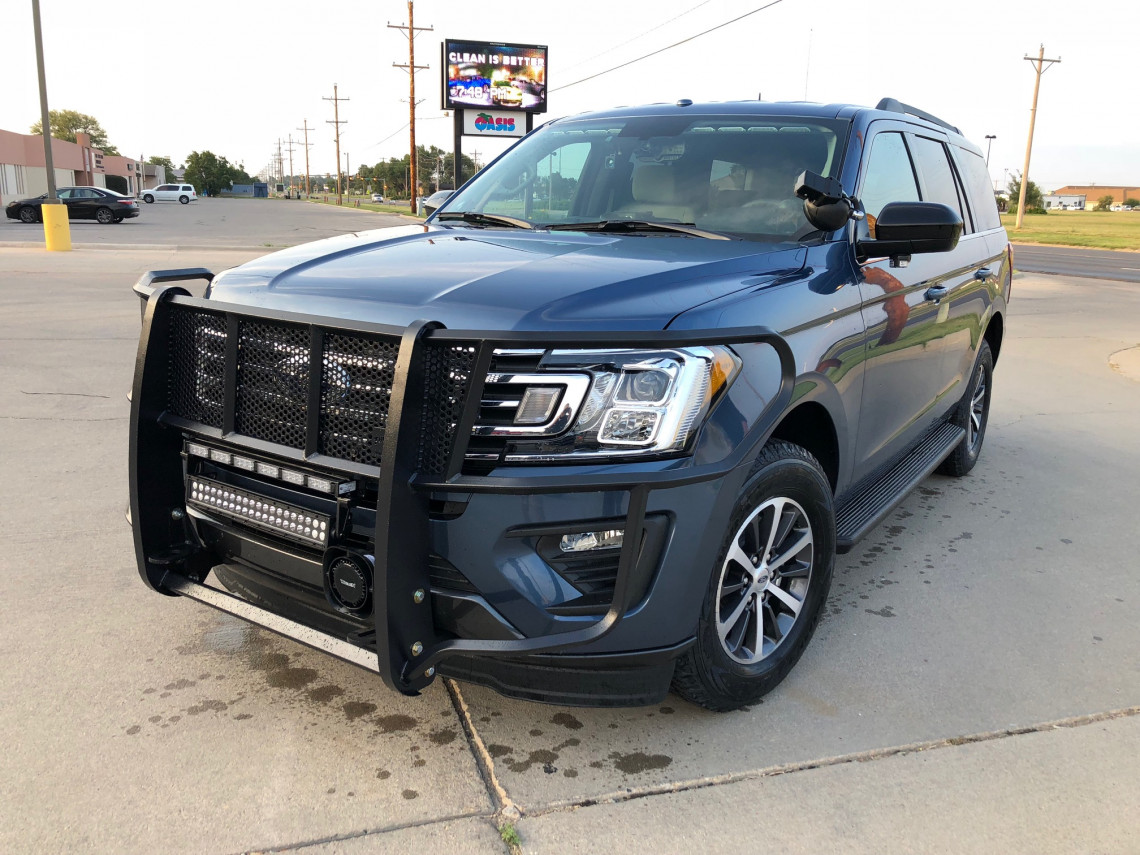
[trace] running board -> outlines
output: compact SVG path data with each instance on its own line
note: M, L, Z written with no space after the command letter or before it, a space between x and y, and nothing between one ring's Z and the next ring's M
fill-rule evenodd
M379 672L379 660L375 649L370 650L318 631L259 607L237 597L212 587L195 582L177 573L169 572L163 577L162 584L165 589L245 620L253 624L372 672Z
M947 423L933 431L911 452L888 469L880 476L843 502L836 513L836 549L838 553L845 553L851 550L860 539L876 526L922 481L935 470L959 444L965 435L964 428Z

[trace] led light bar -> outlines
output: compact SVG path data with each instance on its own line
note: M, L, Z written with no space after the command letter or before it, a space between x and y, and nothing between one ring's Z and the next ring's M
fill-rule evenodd
M330 477L315 476L249 457L215 448L196 442L188 441L183 445L187 456L203 458L221 464L230 465L247 472L254 472L265 477L283 481L293 486L304 487L334 497L349 495L356 490L357 484L355 480L343 481Z
M203 477L191 475L187 478L186 499L188 505L239 521L258 529L299 540L309 545L324 546L329 542L330 517L287 503L274 500Z

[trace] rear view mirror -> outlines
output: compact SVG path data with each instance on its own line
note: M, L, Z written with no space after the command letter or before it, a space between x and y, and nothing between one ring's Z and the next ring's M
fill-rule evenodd
M908 256L913 254L950 251L956 247L963 228L963 221L958 213L944 204L928 202L896 202L885 205L874 223L875 240L857 240L857 252L860 257L895 256Z

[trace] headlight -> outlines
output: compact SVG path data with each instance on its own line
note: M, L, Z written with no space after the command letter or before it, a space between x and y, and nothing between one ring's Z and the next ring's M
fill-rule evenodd
M681 453L717 399L740 369L740 359L727 347L690 347L673 349L635 350L562 350L549 352L543 359L539 370L527 375L489 375L489 388L497 382L526 383L512 425L476 427L476 434L511 437L505 455L505 462L565 462L602 458L665 455Z

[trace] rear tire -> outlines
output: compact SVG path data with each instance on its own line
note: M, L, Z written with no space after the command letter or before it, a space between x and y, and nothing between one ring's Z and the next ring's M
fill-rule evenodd
M672 688L685 699L714 711L729 711L757 701L783 680L803 653L820 618L830 585L835 555L834 512L830 484L815 458L804 448L776 439L764 447L729 519L724 542L710 577L693 646L678 660Z
M96 210L95 217L96 221L104 225L113 223L115 220L115 214L108 208L102 207Z
M184 205L189 203L189 197L185 195L183 195L179 197L179 202Z
M989 343L982 339L967 391L951 419L951 423L964 428L966 433L961 442L937 469L937 473L955 477L964 476L972 470L979 459L988 421L992 389L993 358Z
M37 212L32 206L23 206L19 211L19 218L21 222L28 224L33 224L39 221L39 217Z

